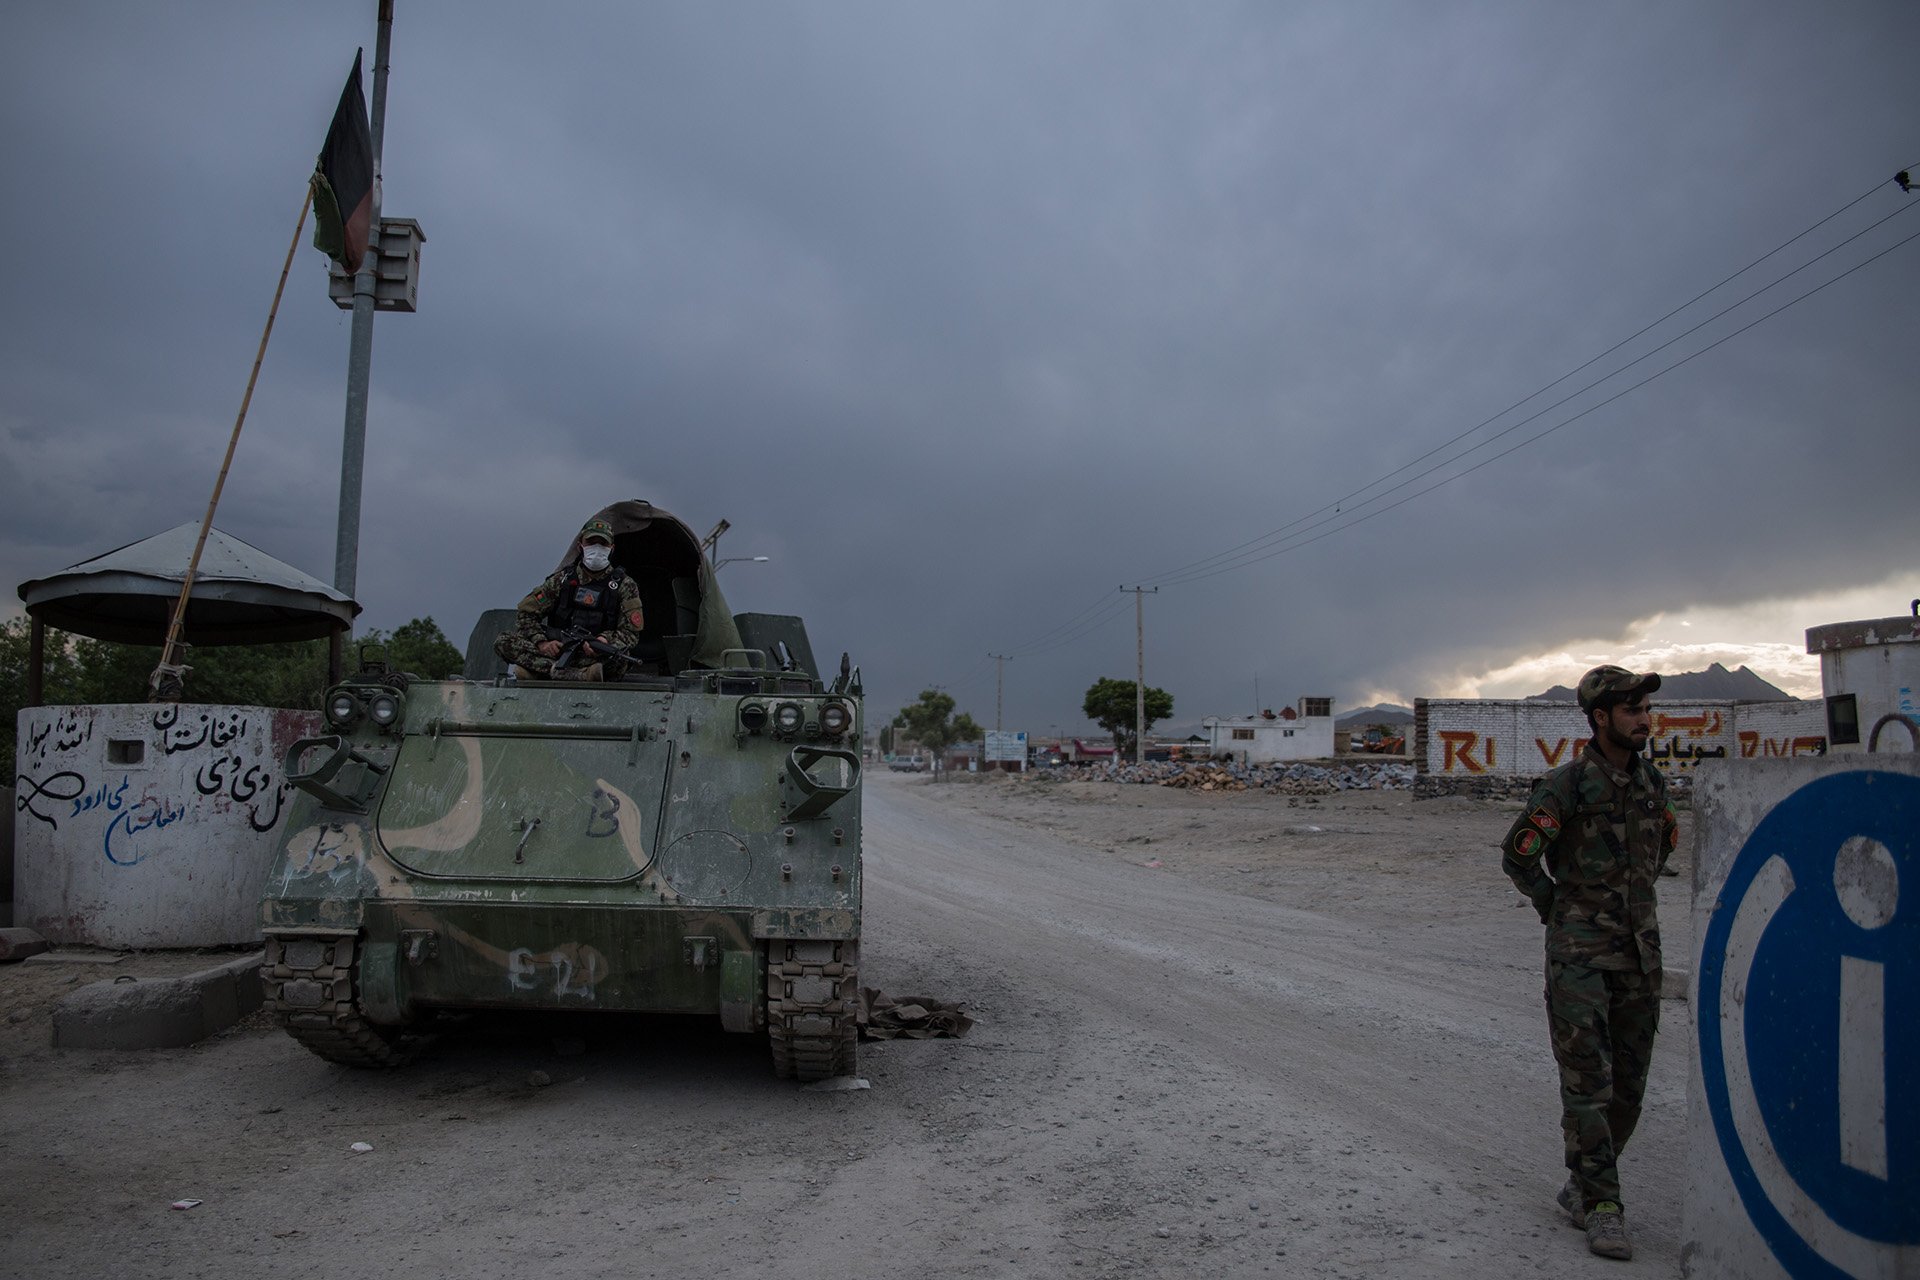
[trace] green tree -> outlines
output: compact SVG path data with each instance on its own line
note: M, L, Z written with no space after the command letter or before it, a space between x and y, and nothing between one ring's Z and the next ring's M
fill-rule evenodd
M889 755L893 752L894 734L894 727L889 724L881 727L878 733L878 748L883 757Z
M367 637L370 644L376 636L386 647L390 667L429 679L442 679L460 674L464 668L464 655L445 636L431 617L414 619L400 626L388 638L375 631Z
M930 689L922 691L917 702L901 710L892 723L895 729L900 730L934 755L936 762L943 759L948 747L957 742L979 740L983 735L981 729L966 712L954 717L955 700L945 692Z
M327 672L327 644L323 639L273 644L189 648L184 660L190 669L185 679L185 698L192 702L294 708L317 708L325 689ZM63 636L61 641L70 644L79 672L70 696L56 699L49 688L48 701L107 704L146 702L150 676L161 655L159 646L140 646ZM49 632L50 649L55 633Z
M24 617L15 617L0 625L0 782L15 782L15 749L18 711L26 704L30 649L30 622ZM45 700L50 703L72 703L79 700L72 695L77 681L77 668L74 656L62 633L48 631L43 675Z
M1117 755L1123 756L1132 752L1136 717L1136 682L1102 676L1087 690L1082 709L1086 716L1112 735ZM1172 714L1174 703L1172 695L1163 689L1147 685L1144 690L1144 731Z
M196 648L187 651L186 697L193 702L317 710L327 687L328 644L324 639L276 644ZM119 644L74 636L49 628L45 640L44 701L49 705L141 703L148 699L148 680L160 657L160 647ZM430 618L410 620L391 634L371 629L349 645L346 660L350 669L357 667L360 648L374 658L379 647L392 667L431 679L460 673L464 659ZM29 621L16 617L0 627L0 772L12 777L17 713L25 703L29 649Z

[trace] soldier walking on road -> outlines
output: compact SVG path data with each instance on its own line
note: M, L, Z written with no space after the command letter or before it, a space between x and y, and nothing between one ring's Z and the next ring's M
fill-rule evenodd
M1566 1163L1571 1175L1556 1200L1574 1226L1585 1227L1591 1252L1620 1260L1632 1257L1616 1163L1639 1119L1658 1018L1662 968L1654 886L1677 842L1677 825L1662 773L1640 754L1651 732L1647 696L1660 687L1660 676L1601 665L1582 676L1577 697L1593 734L1578 758L1539 779L1523 812L1503 840L1503 869L1537 910L1546 931L1546 999L1553 1050L1560 1074Z

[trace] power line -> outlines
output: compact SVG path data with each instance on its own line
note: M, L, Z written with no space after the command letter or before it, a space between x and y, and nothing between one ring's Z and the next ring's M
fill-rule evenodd
M1890 182L1899 182L1897 178L1878 182L1861 194L1749 263L1665 314L1624 338L1607 349L1576 367L1544 384L1539 388L1471 427L1397 468L1320 507L1306 513L1272 531L1241 543L1224 551L1207 556L1146 580L1155 582L1170 583L1187 580L1185 576L1191 571L1212 565L1218 562L1235 558L1238 553L1265 545L1315 516L1325 513L1340 514L1343 507L1354 499L1456 444L1497 421L1509 413L1541 395L1560 383L1592 366L1673 317L1784 250L1834 219L1849 211L1878 192ZM1868 231L1913 206L1905 205L1891 214L1804 264L1794 271L1800 270ZM1548 412L1566 402L1568 396L1540 413ZM1774 280L1776 284L1790 277L1795 272L1790 272ZM1607 380L1603 377L1585 387L1582 391ZM1765 289L1761 289L1742 300L1742 304ZM1385 494L1381 494L1366 500L1370 503ZM1733 308L1729 307L1716 314L1715 318ZM1619 370L1615 370L1615 374L1631 366L1631 362ZM1537 419L1537 414L1521 423ZM1403 486L1396 486L1392 492ZM1430 470L1421 474L1431 474ZM1663 349L1657 346L1654 351Z
M1392 510L1493 463L1556 432L1720 346L1914 240L1920 233L1911 234L1725 335L1659 369L1636 382L1488 457L1369 512L1364 509L1465 459L1605 383L1769 291L1913 207L1906 204L1678 334L1476 444L1424 467L1398 484L1365 497L1355 509L1348 504L1448 450L1569 379L1590 368L1864 202L1888 183L1884 180L1605 350L1485 419L1387 473L1271 531L1141 582L1167 586L1194 582L1250 566L1300 548ZM1008 656L1033 656L1052 651L1092 634L1121 616L1125 601L1106 594L1054 627L1007 651ZM1892 181L1905 192L1904 170ZM985 664L978 662L963 683Z
M1082 619L1104 608L1112 603L1111 593L1103 593L1094 602L1064 622L1021 645L1012 646L1010 652L1021 653L1029 650L1045 641L1059 632L1069 629Z
M1124 614L1124 601L1114 600L1095 616L1088 619L1071 631L1046 644L1030 648L1013 650L1016 656L1031 657L1046 653L1073 643L1103 629Z
M1293 551L1395 509L1446 484L1462 478L1579 420L1716 348L1920 237L1920 232L1914 232L1836 276L1809 289L1761 316L1577 413L1453 475L1445 477L1388 505L1355 517L1310 538L1305 538L1255 557L1176 580L1176 584L1201 580L1237 569ZM1468 455L1464 453L1449 461L1457 461ZM1440 467L1434 467L1422 475L1431 474Z
M1305 532L1338 521L1336 528L1345 528L1361 521L1352 518L1356 511L1380 500L1496 442L1522 427L1538 420L1554 410L1567 404L1581 395L1618 376L1642 361L1673 345L1756 298L1810 266L1897 216L1919 206L1905 205L1866 228L1770 283L1738 300L1656 347L1536 412L1518 420L1494 435L1417 473L1405 480L1364 500L1359 507L1344 513L1349 519L1341 520L1340 504L1335 504L1333 514L1314 521L1283 541L1292 542ZM1261 561L1270 557L1264 554L1243 553L1230 558L1230 562L1218 564L1209 570L1160 579L1161 585L1175 585L1183 582L1197 580ZM1735 332L1741 333L1820 290L1888 252L1907 242L1903 240L1811 290L1800 295ZM1652 376L1657 377L1709 350L1727 339L1723 338L1664 368ZM1559 427L1584 416L1600 405L1595 405L1560 424ZM1309 513L1291 523L1288 528L1298 525L1314 513ZM1626 390L1636 389L1652 379L1651 377L1634 384ZM1255 542L1271 545L1272 535ZM1543 432L1522 443L1530 443L1548 433ZM1616 394L1599 403L1606 404L1620 397ZM1483 464L1478 464L1459 474L1469 474ZM1395 503L1381 510L1389 510L1403 504ZM1502 457L1513 450L1507 450L1495 456ZM1418 491L1423 493L1435 486ZM1317 537L1307 541L1318 541ZM1216 561L1222 558L1214 557Z

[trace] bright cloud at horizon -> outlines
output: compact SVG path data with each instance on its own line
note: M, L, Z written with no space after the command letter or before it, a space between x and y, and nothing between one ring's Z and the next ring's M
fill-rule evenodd
M1434 696L1504 698L1529 696L1557 684L1572 684L1583 671L1603 663L1670 673L1702 671L1716 662L1732 670L1744 665L1793 697L1819 697L1822 692L1819 658L1806 651L1804 635L1807 628L1844 621L1895 616L1911 598L1916 585L1907 574L1873 586L1788 600L1762 600L1746 605L1658 615L1627 628L1632 638L1623 643L1594 638L1523 658L1482 673L1464 675ZM1718 634L1729 638L1710 642L1695 637Z

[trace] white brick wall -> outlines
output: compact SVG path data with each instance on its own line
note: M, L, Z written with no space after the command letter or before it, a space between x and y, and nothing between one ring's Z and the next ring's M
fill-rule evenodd
M1424 718L1424 751L1415 762L1421 772L1450 777L1533 777L1574 759L1589 736L1586 720L1576 703L1515 700L1422 699L1415 710ZM1738 704L1728 701L1667 702L1655 700L1648 756L1669 776L1684 774L1704 758L1773 758L1825 753L1825 705L1818 700Z

